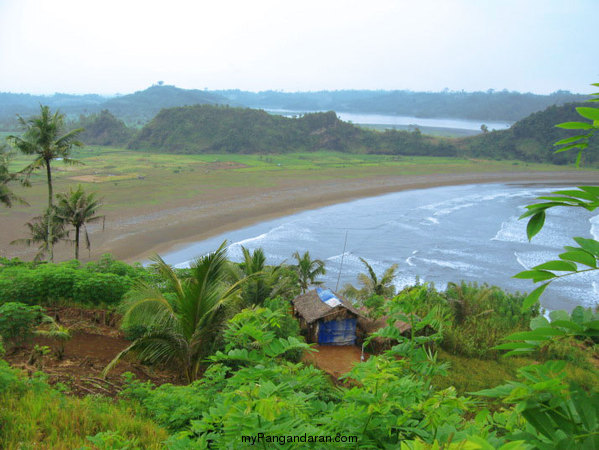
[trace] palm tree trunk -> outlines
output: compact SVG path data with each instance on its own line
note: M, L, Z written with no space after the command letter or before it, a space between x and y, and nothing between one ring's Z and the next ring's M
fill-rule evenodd
M75 234L76 232L75 239L75 259L78 260L79 260L79 246L80 228L81 227L77 226L75 228Z
M53 247L53 224L54 220L53 199L53 188L52 183L51 170L50 159L46 159L47 182L48 186L48 234L47 232L49 258L52 263L54 258Z

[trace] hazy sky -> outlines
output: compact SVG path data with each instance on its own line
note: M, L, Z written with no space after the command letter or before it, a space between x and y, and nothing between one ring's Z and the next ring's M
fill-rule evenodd
M502 89L548 93L561 89L590 94L590 83L599 82L599 62L595 27L599 9L599 0L312 0L158 0L0 0L0 91L39 93L128 93L148 87L159 80L185 88L301 91L347 89L475 90Z

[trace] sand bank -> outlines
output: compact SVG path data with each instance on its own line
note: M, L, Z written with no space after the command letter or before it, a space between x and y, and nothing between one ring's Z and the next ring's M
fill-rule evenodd
M151 207L124 209L107 213L106 228L104 232L96 226L91 229L92 249L91 260L108 251L118 258L131 262L142 260L155 253L162 253L221 233L290 214L355 199L410 189L418 189L448 185L509 182L528 183L599 184L599 173L591 171L563 171L559 172L515 172L440 174L405 176L387 176L358 179L304 180L295 179L279 182L275 187L257 188L252 186L220 189L197 197ZM17 256L28 260L36 251L8 245L13 234L12 230L22 230L23 217L8 217L5 230L0 237L0 247L4 256ZM57 259L68 259L72 253L72 248L62 244L57 251Z

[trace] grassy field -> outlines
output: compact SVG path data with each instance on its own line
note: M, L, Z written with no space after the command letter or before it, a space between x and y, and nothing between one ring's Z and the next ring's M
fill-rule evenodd
M70 185L83 184L89 191L96 191L105 201L105 211L126 207L159 204L178 199L191 198L207 191L242 186L269 187L277 185L280 180L307 179L321 180L332 179L359 179L383 176L418 175L445 173L489 172L508 171L541 171L563 170L565 167L509 161L494 161L431 157L411 157L380 155L363 155L328 152L298 153L279 155L245 155L223 154L183 155L163 154L104 147L87 147L74 151L72 157L80 161L82 165L68 166L58 161L54 161L55 192L64 192ZM32 176L32 188L26 189L15 187L15 191L34 207L42 207L46 200L45 172L39 171ZM11 164L11 170L21 170L30 160L27 156L15 154ZM5 209L0 211L0 216L10 212ZM17 206L13 211L23 207Z

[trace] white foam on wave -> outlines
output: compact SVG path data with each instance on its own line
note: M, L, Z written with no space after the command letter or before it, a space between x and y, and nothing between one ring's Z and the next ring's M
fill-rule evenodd
M512 216L506 221L502 222L501 226L496 234L491 240L507 242L514 242L527 243L528 241L526 234L526 222L518 219L518 216Z
M516 260L520 266L522 266L525 270L529 270L530 268L523 260L518 252L514 252L514 257L515 255Z
M415 266L415 264L413 262L414 259L416 254L418 253L418 250L414 250L412 253L412 256L408 257L405 261L409 266Z
M430 258L417 258L418 260L428 264L430 264L454 270L461 271L465 274L469 273L473 271L478 271L478 267L474 266L470 264L458 261L454 261L442 260Z
M434 224L436 225L440 223L438 219L434 217L429 217L425 218L426 221L430 221L428 222L423 222L423 224L428 225Z

